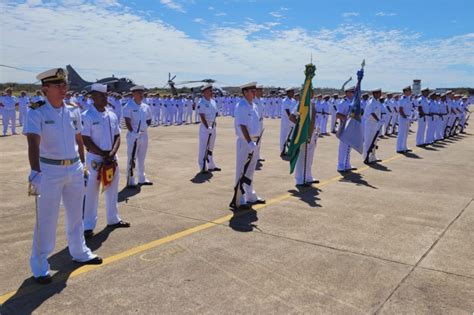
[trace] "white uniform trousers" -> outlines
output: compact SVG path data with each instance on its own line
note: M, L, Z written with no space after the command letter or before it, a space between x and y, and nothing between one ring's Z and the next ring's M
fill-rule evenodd
M443 130L444 122L444 116L436 116L435 119L435 140L440 140L442 139L444 135L443 136L444 128Z
M88 156L86 161L89 172L89 177L87 183L84 208L84 230L93 230L95 229L98 217L98 207L100 186L100 182L97 178L97 170L92 167L92 163L93 159L97 163L101 163L102 159L93 158ZM121 220L118 214L118 187L120 174L118 166L117 166L114 177L108 189L104 191L107 223L109 225L115 224L121 221Z
M83 165L79 161L69 166L58 166L41 163L42 177L40 187L40 196L38 196L38 204L36 216L36 223L33 238L32 254L30 258L30 266L34 277L46 276L49 270L48 257L53 251L55 246L57 225L61 198L65 209L65 216L66 232L69 252L75 261L86 261L96 257L86 245L84 237L84 228L82 218L82 210L84 191Z
M26 116L28 108L26 107L20 107L19 110L19 122L20 126L24 126L26 121Z
M416 144L417 146L426 144L427 143L426 138L426 132L427 122L426 122L429 117L427 118L426 116L422 118L420 117L418 120L418 124L416 140Z
M300 146L300 150L297 161L295 167L295 179L297 185L302 185L306 183L309 183L315 180L312 174L312 168L314 157L318 136L314 131L309 143L307 145L303 144ZM306 158L306 164L305 161L305 156Z
M337 112L332 112L331 115L331 125L330 123L331 132L336 132L336 124L337 120L336 115Z
M261 138L256 149L255 155L256 153L257 163L261 158L261 153L262 139ZM261 130L263 130L263 120L260 121L261 126Z
M258 196L257 195L253 188L253 179L256 167L257 160L255 152L248 168L244 176L248 178L252 181L251 185L243 184L244 192L239 203L244 204L257 201ZM248 158L249 153L248 142L238 137L236 141L236 170L235 185L240 180L244 166Z
M282 119L280 127L280 152L282 152L285 144L286 144L287 139L290 132L291 128L293 125L292 123L284 122ZM286 113L285 114L286 116Z
M132 151L133 149L134 141L132 141L131 133L128 131L127 136L127 170L128 185L136 185L135 178L138 175L138 183L142 183L146 181L145 170L145 159L147 151L148 145L148 135L146 132L139 135L137 142L136 157L135 155L136 161L136 169L134 169L134 176L129 178L130 164Z
M430 144L434 142L435 141L435 137L436 123L435 116L430 116L428 117L427 118L427 126L426 139L426 143Z
M196 123L201 122L200 116L197 109L195 111L195 121Z
M183 122L184 112L184 109L181 107L180 106L177 110L177 122L180 126Z
M338 157L338 161L337 170L339 171L343 171L351 169L350 156L351 151L351 147L347 145L343 142L339 140Z
M381 122L376 122L369 118L365 121L364 128L364 134L363 153L362 157L364 162L374 162L377 160L376 155L376 148L379 137L375 137L378 130L381 130ZM374 146L372 150L369 148L373 145Z
M3 134L5 135L7 132L8 126L10 123L12 134L16 133L16 110L7 109L3 109L3 121L2 119L3 125Z
M207 144L209 139L209 149L210 153L208 156L207 169L212 169L216 168L213 158L213 153L216 137L216 128L213 128L213 131L211 133L211 137L209 138L209 132L202 123L199 130L199 150L198 161L199 169L202 170L203 166L206 149ZM207 122L210 123L212 126L212 122Z
M156 125L160 125L160 106L156 105L152 107L152 117L153 121Z
M193 113L192 108L193 107L189 106L190 107L185 110L185 123L192 123L192 115Z
M392 117L391 113L388 113L385 117L385 119L382 133L380 134L384 135L388 135L389 133L389 126L391 122L392 118Z
M405 151L408 149L407 146L407 140L410 123L410 120L405 118L399 117L399 126L397 138L397 143L396 148L397 152L400 151Z
M320 128L322 134L326 134L327 132L328 115L329 114L323 114L321 115L320 126L321 130Z

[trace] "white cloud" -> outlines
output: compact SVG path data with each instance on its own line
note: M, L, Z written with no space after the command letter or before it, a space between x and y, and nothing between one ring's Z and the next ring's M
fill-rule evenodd
M357 12L345 12L341 15L345 18L358 16L361 15Z
M227 26L216 25L205 30L203 39L194 39L181 30L160 20L145 18L140 14L133 14L123 8L109 9L92 5L88 3L79 5L73 9L61 5L33 6L0 2L0 9L3 13L2 24L7 31L2 34L2 42L9 44L0 46L1 63L40 72L51 67L72 64L86 80L92 80L113 74L132 78L136 82L152 87L165 85L168 71L177 74L180 81L210 77L235 85L248 81L257 80L266 85L300 85L304 79L303 70L311 55L318 69L314 82L315 86L339 87L350 75L354 76L364 57L367 63L363 88L381 87L385 90L398 90L402 86L409 84L413 78L421 78L423 84L431 87L450 86L474 86L474 33L434 40L423 40L420 34L402 30L384 30L362 25L342 25L336 28L313 31L300 28L275 29L276 23L244 22ZM35 82L34 74L0 67L0 81Z
M227 13L223 12L218 12L214 15L217 16L227 16Z
M379 11L381 12L378 12L374 15L382 17L391 16L395 16L398 14L391 12L385 12Z
M282 18L284 17L282 13L275 11L271 12L269 14L274 17L280 19L278 18Z
M160 0L160 4L161 2L162 4L170 9L183 13L185 13L186 12L181 4L176 1L172 0Z
M201 24L204 24L205 22L205 20L201 18L197 18L193 19L193 22Z

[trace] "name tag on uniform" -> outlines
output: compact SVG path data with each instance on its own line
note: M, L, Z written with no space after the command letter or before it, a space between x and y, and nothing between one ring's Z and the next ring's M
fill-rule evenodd
M45 121L45 124L53 124L56 122L53 120L49 120Z
M97 121L98 122L93 122L93 125L99 125L101 123Z

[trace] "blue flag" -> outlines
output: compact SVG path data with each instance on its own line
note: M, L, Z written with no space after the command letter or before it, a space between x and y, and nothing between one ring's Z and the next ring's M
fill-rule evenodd
M362 64L362 68L357 73L358 80L355 91L353 101L351 107L351 112L346 122L342 124L341 130L338 134L338 138L343 142L361 154L363 154L363 128L361 120L361 83L364 73L363 69L365 65L365 59Z

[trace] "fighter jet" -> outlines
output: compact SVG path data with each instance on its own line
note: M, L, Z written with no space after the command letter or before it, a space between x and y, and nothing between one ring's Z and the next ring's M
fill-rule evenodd
M130 88L136 85L133 81L127 78L118 78L114 76L100 79L95 82L89 82L84 80L75 70L71 65L67 65L66 68L68 72L68 84L70 90L79 92L84 91L89 91L93 83L100 83L108 85L108 91L116 92L121 93L130 91Z

